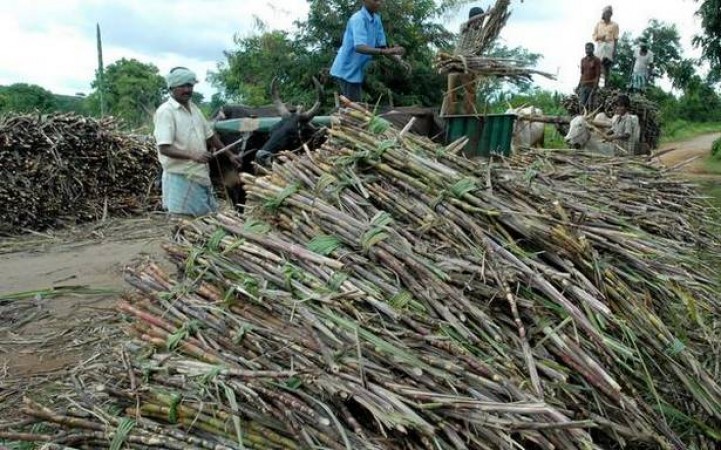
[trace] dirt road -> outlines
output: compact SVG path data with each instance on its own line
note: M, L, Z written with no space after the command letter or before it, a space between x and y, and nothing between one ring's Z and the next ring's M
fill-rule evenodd
M14 408L23 395L41 386L45 389L55 379L61 379L80 365L91 365L109 354L107 350L122 333L118 314L113 310L117 297L128 288L123 279L123 270L128 265L145 258L163 261L163 253L160 245L171 233L172 225L164 216L157 216L111 221L105 224L88 226L54 235L32 235L0 240L0 421L14 414Z
M679 171L686 174L700 176L709 175L704 166L704 161L710 153L713 142L717 139L721 138L721 133L714 133L700 136L687 140L666 144L658 151L676 149L662 155L661 159L664 165L668 167L673 167L688 161L688 163L679 168Z

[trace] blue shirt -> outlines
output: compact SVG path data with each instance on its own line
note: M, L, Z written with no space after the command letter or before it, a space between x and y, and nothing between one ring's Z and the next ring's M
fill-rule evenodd
M356 52L355 48L360 45L366 45L373 48L386 46L386 38L379 13L372 14L364 7L351 16L347 24L342 43L331 68L331 75L351 83L363 83L365 68L371 60L372 56Z

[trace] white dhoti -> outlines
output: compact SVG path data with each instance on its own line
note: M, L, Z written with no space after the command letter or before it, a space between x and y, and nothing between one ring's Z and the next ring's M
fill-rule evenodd
M610 42L600 41L601 42L596 42L595 55L596 56L603 61L605 59L609 59L607 60L613 61L614 47L614 42Z

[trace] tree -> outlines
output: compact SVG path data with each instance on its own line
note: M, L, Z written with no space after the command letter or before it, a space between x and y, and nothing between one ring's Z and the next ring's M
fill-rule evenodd
M696 0L701 2L697 15L701 17L704 34L696 35L693 40L694 45L703 48L703 57L711 64L711 76L714 81L721 79L721 0Z
M130 127L137 127L149 123L153 112L164 100L166 82L155 65L143 63L137 60L123 58L105 68L104 77L105 100L109 113L124 120ZM97 74L92 86L95 90L89 97L91 109L96 115L100 112L99 93L100 81Z
M236 40L238 47L235 51L225 53L227 61L219 65L219 71L210 75L211 82L221 90L224 99L252 106L258 106L270 103L269 83L275 77L279 78L285 99L300 102L312 101L313 95L307 87L310 83L312 76L321 66L313 63L313 57L310 52L284 31L271 31L258 35Z
M618 40L614 64L614 69L611 73L610 85L616 87L621 87L625 88L630 82L634 61L634 40L630 33L624 32Z
M60 112L69 113L74 113L82 115L88 115L88 106L86 97L77 95L73 96L65 95L59 95L55 94L56 106L56 110Z
M295 35L284 31L262 31L259 35L236 40L237 48L226 53L226 60L211 77L214 86L220 89L225 99L253 105L267 104L270 100L269 83L273 77L279 77L284 100L296 103L312 102L311 76L317 76L325 86L333 86L328 72L342 39L348 18L359 8L358 0L309 0L310 12L305 20L297 22L298 31ZM369 68L365 82L365 91L369 101L387 101L390 91L396 104L440 105L446 80L433 69L433 58L437 49L448 49L454 42L454 34L443 27L438 19L451 9L468 2L464 0L444 0L438 3L434 0L388 0L382 13L383 21L390 45L398 44L409 50L405 58L411 64L412 72L407 74L400 65L388 58L377 57ZM329 88L325 105L332 104Z
M25 112L30 112L34 111L47 112L53 111L57 107L55 96L49 91L37 85L33 85L24 83L18 83L5 87L0 87L0 111Z
M704 122L717 121L721 120L721 98L716 91L711 83L695 74L688 83L685 89L684 94L680 97L678 105L678 118L693 122Z
M333 86L327 90L325 106L332 105L331 92L335 90L334 82L329 78L329 69L341 43L348 19L359 7L359 0L309 0L310 10L306 19L296 23L299 32L293 34L283 31L270 31L260 28L260 34L236 40L237 49L225 53L227 61L219 65L217 72L211 75L212 82L222 93L223 99L255 106L270 103L269 83L276 76L280 81L283 99L290 102L309 104L313 99L311 76L317 76L325 86ZM443 16L471 2L466 0L388 0L383 8L382 17L389 45L400 45L408 49L404 59L411 64L412 70L409 74L396 62L389 58L375 57L366 74L364 90L368 102L388 103L391 96L394 104L436 106L441 104L447 80L433 69L433 60L438 50L449 50L454 46L456 35L441 24ZM497 47L495 56L507 56L533 64L539 57L520 48L512 49ZM525 91L530 87L530 83L521 83L514 91ZM494 82L489 89L508 85Z
M365 90L369 99L376 100L393 92L395 102L401 104L439 105L441 101L445 80L433 70L433 59L437 49L448 49L454 42L454 34L442 26L438 20L453 2L429 0L406 1L402 0L388 0L381 13L389 45L401 45L408 51L404 58L410 63L413 72L407 73L394 61L389 58L375 58L375 62L369 67L365 82ZM305 46L323 56L319 62L329 68L337 51L341 44L347 21L358 8L359 4L356 0L309 0L310 11L306 21L298 23L300 31L300 40Z
M684 71L688 68L691 61L684 59L679 33L675 24L668 24L651 18L646 28L636 38L629 33L623 33L618 44L615 62L616 68L612 76L612 85L619 87L626 87L630 82L635 59L633 54L643 40L649 44L649 49L654 55L654 71L649 79L650 83L667 75L675 87L682 88L687 77Z

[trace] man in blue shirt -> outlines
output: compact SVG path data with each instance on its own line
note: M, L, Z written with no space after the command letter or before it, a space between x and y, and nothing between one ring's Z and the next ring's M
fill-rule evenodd
M398 46L388 47L385 34L380 16L378 12L383 2L382 0L363 0L363 8L351 16L347 24L342 43L331 68L331 75L339 81L342 95L352 101L357 102L361 100L363 82L365 70L373 55L386 55L391 56L403 64L407 71L411 69L406 62L402 61L401 57L405 52L405 48Z

